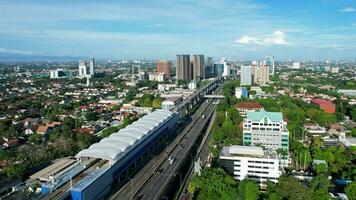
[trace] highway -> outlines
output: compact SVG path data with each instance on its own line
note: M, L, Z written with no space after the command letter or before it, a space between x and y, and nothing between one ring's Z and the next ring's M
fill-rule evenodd
M113 195L112 195L110 199L133 199L140 190L161 168L171 155L174 150L181 148L180 143L184 140L186 135L191 132L190 129L201 119L203 114L205 113L207 109L212 104L205 100L192 117L192 121L166 148L158 155L152 159L133 177L117 192Z
M211 86L211 84L218 82L222 77L215 79L209 83L205 85L197 91L192 94L181 103L175 107L172 111L175 112L179 111L186 106L186 104L191 102L196 96L201 94L204 90L210 86Z
M194 161L200 161L201 163L201 167L203 167L209 163L209 150L208 146L211 136L211 129L213 125L216 116L216 112L214 112L208 128L207 129L203 139L198 149L198 153L195 158ZM194 162L193 162L190 167L188 174L183 180L180 190L176 199L181 199L184 197L188 198L186 199L191 199L191 196L188 196L188 189L189 183L192 179L194 175Z
M169 157L173 159L173 163L168 159L163 162L158 170L142 188L138 192L133 199L143 199L147 200L160 199L167 189L166 187L170 184L171 179L179 179L179 186L181 183L185 175L178 172L181 166L185 164L186 156L190 154L190 151L195 145L196 140L199 136L202 131L206 127L206 123L210 120L210 117L213 113L215 109L215 105L210 102L209 101L207 109L205 109L202 116L206 117L200 117L193 119L195 122L193 126L189 126L188 134L184 138L179 145L179 147L174 149Z

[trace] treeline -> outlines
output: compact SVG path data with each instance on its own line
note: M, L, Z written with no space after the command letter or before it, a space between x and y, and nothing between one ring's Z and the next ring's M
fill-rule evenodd
M143 107L147 107L160 108L161 106L161 104L163 100L164 99L158 96L156 96L152 94L144 94L143 96L138 99L138 102L139 106Z
M204 168L201 172L201 176L195 176L189 185L188 190L190 194L193 194L193 199L200 200L247 200L282 200L286 199L297 200L321 200L332 199L332 197L328 191L331 186L330 180L328 178L325 174L320 174L313 178L311 182L308 183L302 182L290 175L287 174L280 176L278 184L269 181L267 182L265 191L261 192L258 185L256 182L245 180L239 182L234 180L232 176L229 176L222 168ZM356 199L356 182L354 182L347 186L345 190L350 200L351 199Z
M5 180L17 177L24 178L31 174L33 169L47 163L52 160L63 157L72 156L76 155L81 150L88 147L95 142L97 142L97 138L88 134L78 134L73 130L77 127L74 119L67 117L64 121L62 126L53 129L50 134L46 136L38 134L33 134L29 136L28 143L16 148L4 149L0 149L0 160L9 164L0 172L0 180Z
M235 87L239 86L239 81L232 81L223 85L222 91L225 97L224 99L220 100L220 102L217 106L217 114L213 126L211 130L212 137L209 144L210 151L213 153L214 157L217 157L220 150L223 146L231 145L235 145L242 144L242 138L243 136L242 129L240 126L242 122L242 118L239 114L237 110L235 105L239 100L235 96Z

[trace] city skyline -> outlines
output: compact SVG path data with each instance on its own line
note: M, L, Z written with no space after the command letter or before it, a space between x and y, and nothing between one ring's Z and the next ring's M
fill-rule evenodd
M326 0L302 2L298 1L290 1L287 6L280 1L267 2L263 1L171 1L138 2L122 1L118 3L114 1L105 2L93 1L89 2L79 1L74 2L64 1L59 2L14 0L0 2L0 56L66 56L83 57L92 56L99 59L174 59L176 54L202 54L214 57L226 57L234 59L253 59L273 54L277 59L336 60L342 59L349 60L355 60L356 40L356 4L351 0Z

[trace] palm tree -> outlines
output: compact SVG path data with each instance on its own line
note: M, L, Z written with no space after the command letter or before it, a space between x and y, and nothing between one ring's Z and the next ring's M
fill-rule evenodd
M283 162L284 160L284 164L285 166L285 161L288 156L288 150L283 148L279 148L278 150L277 148L277 153L282 156Z

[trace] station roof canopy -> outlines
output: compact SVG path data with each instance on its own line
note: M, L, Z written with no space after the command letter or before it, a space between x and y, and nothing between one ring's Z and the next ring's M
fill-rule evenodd
M163 110L157 110L145 116L123 129L117 132L112 134L108 137L103 139L98 143L93 144L87 149L80 151L76 156L76 158L85 157L97 158L104 159L108 160L114 163L124 156L128 152L135 147L140 143L147 137L154 132L156 128L167 121L174 113L169 111Z

